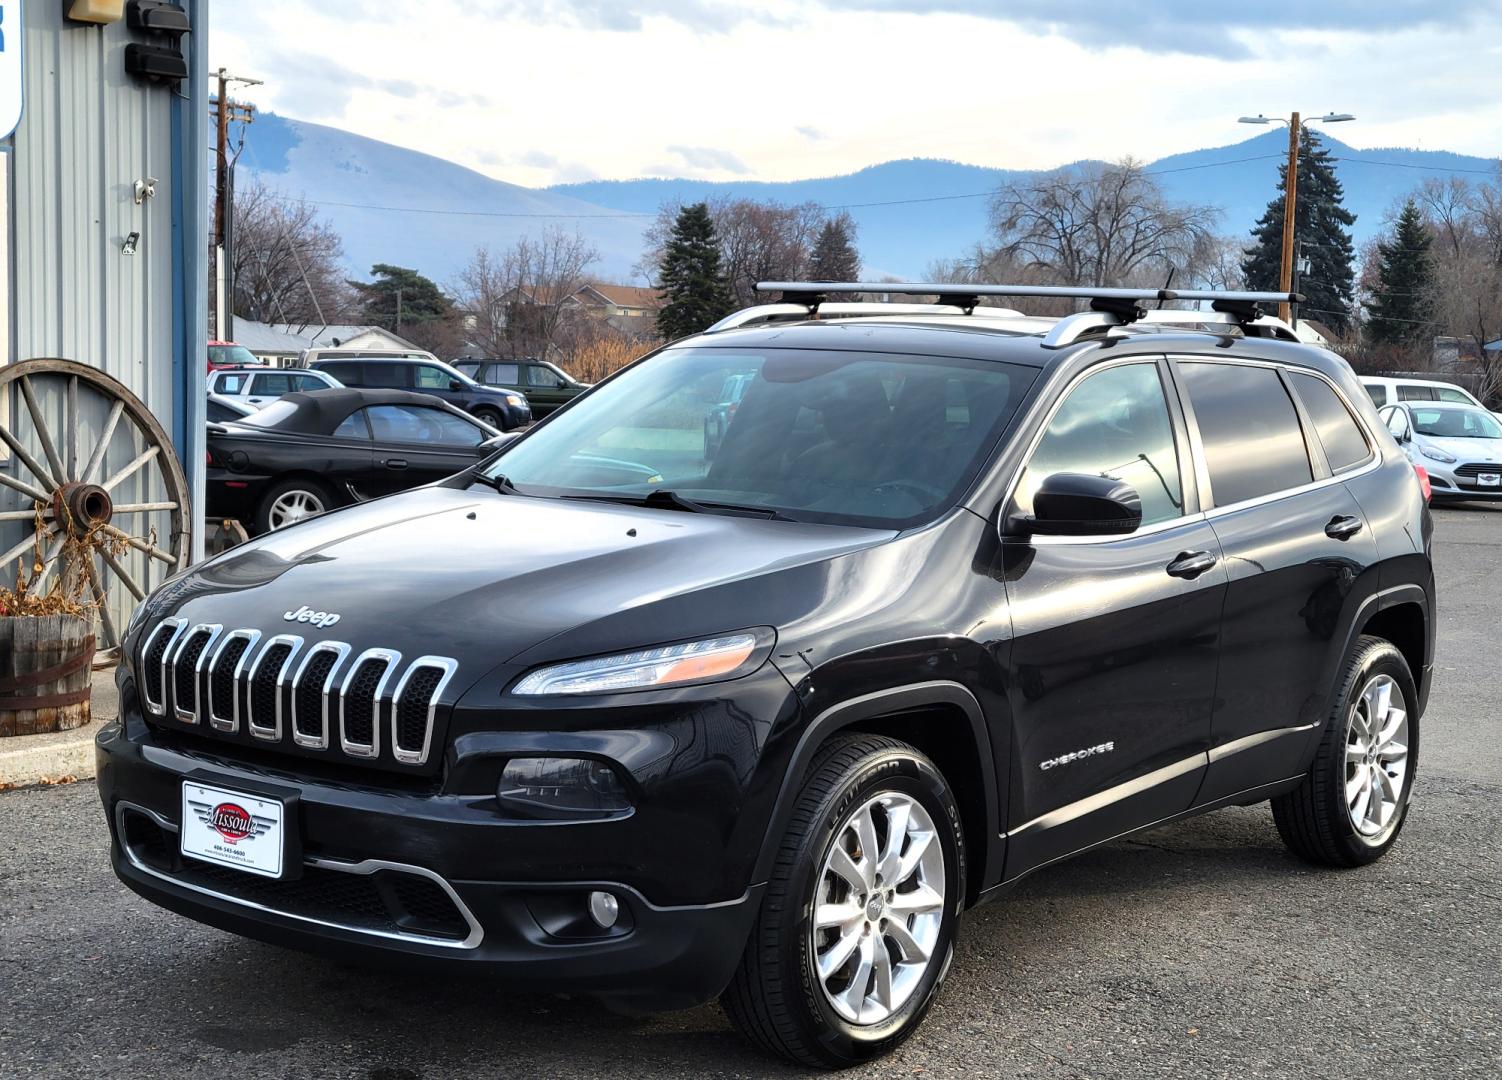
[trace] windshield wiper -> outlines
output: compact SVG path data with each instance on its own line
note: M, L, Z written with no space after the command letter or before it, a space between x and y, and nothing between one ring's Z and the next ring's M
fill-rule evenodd
M473 481L488 487L503 495L519 495L524 494L515 487L507 477L501 475L493 476L482 473L477 473L472 477Z
M792 521L797 520L771 508L720 502L701 502L689 499L669 489L655 489L644 496L634 495L593 494L565 495L566 499L602 501L659 509L665 509L696 513L718 513L736 516L750 516L769 520Z

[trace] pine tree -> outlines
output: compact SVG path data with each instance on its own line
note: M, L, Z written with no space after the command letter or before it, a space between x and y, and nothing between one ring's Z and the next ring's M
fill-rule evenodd
M1298 290L1308 298L1299 311L1343 334L1351 321L1354 246L1349 229L1357 218L1342 205L1343 189L1334 171L1332 156L1314 132L1304 129L1298 156L1298 180L1295 228L1296 251L1310 261L1310 271L1298 277ZM1241 266L1249 290L1275 291L1279 288L1287 165L1280 166L1277 198L1272 200L1252 231L1253 242Z
M660 282L665 301L657 316L657 331L667 341L703 331L731 310L729 286L721 269L719 246L713 221L706 202L682 208L674 224L661 263Z
M376 264L371 268L372 282L348 282L359 294L360 317L367 323L390 329L400 334L404 330L445 319L450 313L452 302L433 281L415 270L386 264Z
M1370 321L1368 332L1373 342L1397 345L1417 344L1432 334L1430 292L1433 282L1430 248L1432 240L1416 202L1411 197L1405 204L1395 224L1390 240L1378 243L1379 267L1379 283L1366 307Z
M810 278L815 281L852 282L859 280L861 267L859 255L854 245L856 225L847 213L843 212L825 222L816 240L810 262Z

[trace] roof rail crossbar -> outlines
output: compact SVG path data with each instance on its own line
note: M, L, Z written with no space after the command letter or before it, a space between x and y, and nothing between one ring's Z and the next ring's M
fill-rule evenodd
M785 302L753 306L730 314L708 328L705 333L714 333L747 326L780 321L809 319L810 315L822 319L869 316L963 316L972 313L955 303L926 304L855 302L825 302L812 312L803 302ZM1021 318L1021 312L1003 308L985 308L986 316Z

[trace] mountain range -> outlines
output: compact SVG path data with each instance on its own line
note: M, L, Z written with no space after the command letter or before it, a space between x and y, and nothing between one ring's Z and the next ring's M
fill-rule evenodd
M934 260L962 255L986 234L987 195L1002 184L1036 174L932 159L893 160L841 176L784 182L651 179L590 181L535 189L501 181L444 159L334 128L266 113L249 128L237 168L240 184L250 175L286 196L313 203L341 237L351 275L363 275L377 261L412 267L442 283L450 282L479 245L500 249L549 225L580 230L601 253L594 272L609 280L632 283L632 269L641 254L642 232L663 205L724 195L847 209L857 222L865 274L918 278ZM1220 232L1245 236L1275 193L1278 163L1286 156L1287 136L1281 128L1235 144L1171 155L1148 164L1171 199L1221 208ZM1358 244L1378 233L1395 202L1428 177L1459 175L1476 181L1497 176L1498 160L1440 151L1355 148L1324 134L1345 190L1346 206L1358 216L1353 230Z

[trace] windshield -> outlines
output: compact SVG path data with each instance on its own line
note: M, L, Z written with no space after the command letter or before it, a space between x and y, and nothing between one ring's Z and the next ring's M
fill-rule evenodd
M637 499L665 490L700 504L754 508L801 520L880 527L906 527L932 518L958 500L997 441L1036 374L1034 369L989 361L852 352L681 348L666 350L621 374L507 449L487 470L527 494Z
M1480 409L1460 408L1439 409L1438 408L1411 408L1416 432L1421 435L1442 438L1471 438L1502 439L1502 425L1491 414Z
M262 409L238 422L249 426L270 428L274 428L281 422L296 412L296 405L283 399L279 399L269 403Z
M240 345L212 345L208 347L211 362L222 365L260 365L259 359L245 347Z

